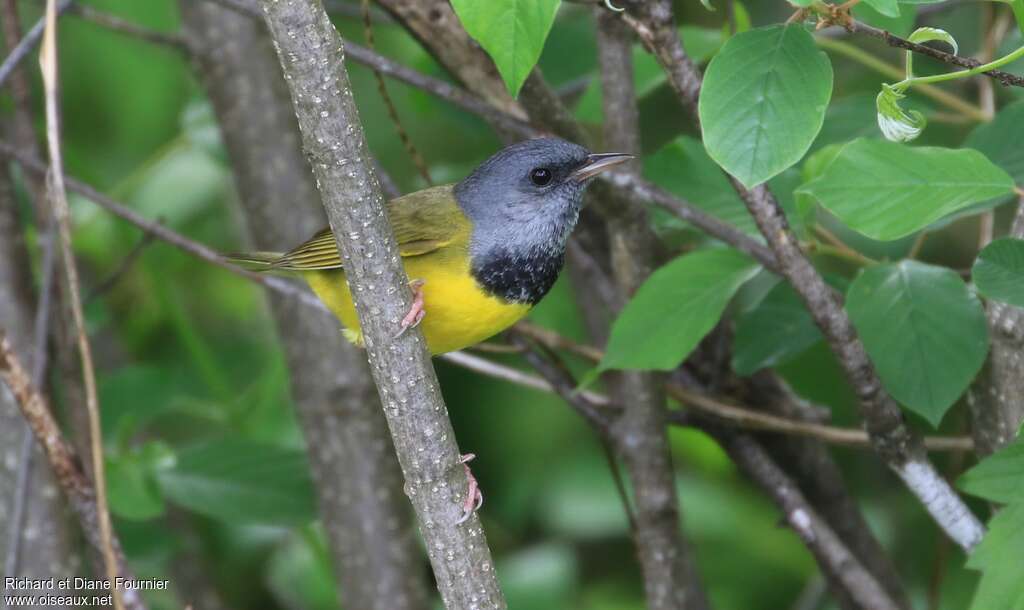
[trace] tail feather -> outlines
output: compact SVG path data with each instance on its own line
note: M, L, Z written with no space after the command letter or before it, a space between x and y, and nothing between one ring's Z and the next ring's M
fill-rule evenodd
M278 252L273 252L255 251L257 252L233 253L229 253L223 255L226 260L248 270L257 272L277 270L283 254Z

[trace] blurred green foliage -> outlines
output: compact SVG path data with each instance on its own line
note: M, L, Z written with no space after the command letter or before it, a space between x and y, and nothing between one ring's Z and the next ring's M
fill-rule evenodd
M199 564L232 608L334 609L337 605L328 553L316 524L303 445L289 398L286 371L260 289L156 241L111 290L88 303L88 321L98 357L111 506L131 563L141 575L168 578L182 588L180 562ZM512 609L642 609L640 580L626 520L600 446L589 428L557 399L437 363L461 446L479 454L473 469L489 499L482 514ZM68 16L61 20L60 44L66 155L69 173L128 203L137 211L225 252L241 246L235 195L212 113L186 62L177 55ZM739 475L715 443L697 431L671 430L685 530L693 542L699 570L717 609L786 608L816 575L813 560L791 531L779 527L777 510ZM965 608L977 579L906 491L865 450L837 449L836 454L876 533L892 553L917 607ZM712 164L649 56L636 49L647 172L653 179L753 231L737 200L704 170ZM407 129L439 181L457 180L499 146L485 123L407 86L389 85ZM792 312L801 341L792 352L743 351L750 369L773 363L800 394L832 409L835 423L856 425L852 399L831 355L799 314ZM556 88L588 79L576 115L598 134L600 90L595 86L596 55L591 11L567 3L559 13L539 64ZM811 150L877 132L873 102L881 77L846 58L832 56L836 84L824 127ZM106 277L141 238L138 231L74 196L75 240L87 288ZM365 68L349 67L372 151L406 192L422 187ZM700 60L710 59L730 33L725 11L707 12L698 3L676 2L689 49ZM978 218L968 216L928 241L922 255L939 264L970 266ZM180 25L173 0L91 0L89 5L169 33ZM376 23L378 49L390 57L438 77L445 74L411 37L392 23ZM585 338L570 290L564 279L532 315L533 321L580 340ZM934 25L954 31L965 55L979 50L980 10L969 4L936 15ZM736 8L738 30L783 21L791 9L783 2L757 2ZM856 235L821 213L821 222L868 256L881 258L905 255L909 242L882 244ZM932 122L921 139L931 145L960 145L972 125ZM656 214L659 229L675 244L701 241L694 230ZM774 288L763 304L791 311L792 296ZM869 40L856 43L894 63L900 54ZM338 17L342 35L361 41L361 23ZM150 600L157 609L181 608L181 600L168 595ZM843 261L822 260L838 276L851 277L854 270ZM24 0L21 13L30 20L38 16L39 3ZM792 188L801 182L799 169L776 177ZM963 418L946 417L945 434L962 431ZM857 17L888 25L864 3ZM938 456L938 464L954 475L961 465ZM930 100L917 97L912 104L931 112ZM741 319L754 324L759 314L749 309ZM937 66L918 59L923 74ZM998 90L1000 99L1021 93Z

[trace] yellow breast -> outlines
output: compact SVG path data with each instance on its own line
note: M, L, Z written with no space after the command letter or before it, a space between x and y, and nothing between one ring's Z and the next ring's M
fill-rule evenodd
M471 275L467 253L443 248L439 252L403 258L406 272L410 280L423 280L424 307L426 314L420 326L432 354L438 354L461 349L480 342L504 330L526 315L532 307L524 304L510 304L483 291ZM357 317L344 272L340 270L306 272L302 274L312 288L342 322L350 340L361 345L362 339Z

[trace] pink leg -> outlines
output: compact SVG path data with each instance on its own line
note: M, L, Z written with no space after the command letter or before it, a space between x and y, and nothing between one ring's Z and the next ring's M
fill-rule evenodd
M422 288L426 281L422 280L414 280L410 282L410 287L413 292L413 302L408 313L401 321L400 325L401 327L395 338L402 336L409 328L414 328L422 321L426 314L424 307L424 300Z
M471 453L461 456L461 461L464 465L465 470L468 481L468 485L467 496L463 505L463 515L456 523L460 524L467 521L474 512L480 509L483 503L483 496L477 481L473 475L467 463L477 456Z

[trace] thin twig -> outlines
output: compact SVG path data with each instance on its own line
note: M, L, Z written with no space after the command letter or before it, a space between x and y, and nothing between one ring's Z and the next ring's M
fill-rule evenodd
M401 121L393 100L388 91L386 83L380 71L371 68L377 85L379 94L385 106L389 116L396 129L400 140L407 153L410 157L417 171L428 185L434 185L426 163ZM372 26L370 4L369 0L360 0L365 41L369 49L375 52L375 40Z
M776 267L798 293L825 337L858 397L861 414L876 450L888 466L902 479L948 536L966 550L972 549L984 536L984 528L960 497L928 461L921 438L907 427L900 408L884 389L862 343L842 305L842 297L828 286L803 252L777 200L765 184L749 189L730 176L731 181L771 249ZM633 1L636 16L627 19L645 45L655 53L683 107L690 111L695 121L699 122L697 104L704 77L686 53L676 31L671 0L663 0L641 3Z
M325 307L312 293L289 282L275 278L248 272L228 263L211 248L188 238L158 223L139 216L121 204L70 177L65 180L70 190L78 193L144 231L169 244L206 262L225 269L255 283L286 296L300 300L304 305L325 315L330 314ZM747 408L731 405L723 400L690 392L680 387L674 390L670 385L668 390L676 399L740 427L816 438L834 444L863 448L869 446L867 434L860 430L833 427L780 418ZM453 352L440 357L473 371L520 385L544 391L551 391L550 386L541 379L511 368L462 352ZM561 349L595 362L603 358L603 352L594 347L577 343L546 329L524 321L515 325L517 330L555 349ZM926 447L931 451L972 451L972 446L969 437L925 437ZM7 145L0 141L0 155L16 158L32 171L39 171L38 161L19 155ZM595 394L590 396L592 403L611 402L605 397ZM683 422L679 417L671 416L678 423Z
M202 244L189 239L157 222L144 217L125 205L98 191L89 185L70 177L65 177L65 184L68 190L82 196L126 221L146 232L151 233L161 240L176 247L189 254L241 277L302 301L305 305L325 311L326 307L310 292L282 278L251 272L229 262L218 252ZM29 171L44 176L47 168L41 161L23 153L10 144L0 141L0 155L16 160Z
M45 17L38 20L22 38L15 47L7 56L0 65L0 86L3 86L7 79L19 64L27 57L42 38L46 23ZM62 13L70 7L72 0L59 0L57 10L58 14Z
M122 259L115 269L103 280L94 286L85 297L83 302L87 305L95 299L108 291L115 286L120 279L128 272L142 253L156 238L155 234L149 232L145 232L142 237ZM162 224L162 220L158 219L157 222Z
M55 218L58 225L62 260L68 287L68 297L74 322L86 396L86 403L90 432L92 467L96 490L96 506L105 567L116 610L123 610L124 606L119 588L114 584L119 571L113 546L110 518L107 505L105 471L97 389L91 350L86 333L77 269L71 244L72 240L71 218L65 190L61 151L57 93L58 79L56 29L57 5L55 0L47 0L46 24L40 57L45 93L47 136L50 161L49 188Z
M40 292L34 323L34 353L31 380L35 387L42 387L47 365L48 356L47 343L53 291L53 284L56 271L56 226L52 225L43 234L43 257ZM25 507L29 497L32 480L31 476L35 443L31 429L26 422L19 458L19 464L10 520L9 535L10 544L5 562L6 574L18 574L25 518Z
M71 13L83 19L108 30L159 46L165 46L179 52L187 51L185 42L179 34L162 32L145 27L122 18L96 9L86 4L73 4Z
M83 533L90 544L102 553L108 542L115 560L115 574L124 580L134 580L134 576L126 565L116 537L104 540L100 533L96 491L81 467L81 462L59 428L48 401L32 383L30 376L10 341L0 328L0 381L7 385L41 447L70 506L77 516ZM129 610L146 610L146 605L138 591L133 589L127 589L120 593Z
M666 387L669 396L683 405L737 427L814 438L832 444L863 448L870 448L870 439L865 431L849 428L843 428L778 416L748 407L736 405L724 398L689 390L678 384L669 382ZM553 349L564 350L595 363L604 358L604 352L592 346L579 344L555 332L528 322L520 322L514 328L518 332ZM924 439L929 451L971 451L973 446L971 439L966 436L955 437L934 436ZM675 410L669 414L670 421L679 425L686 425L687 417Z
M815 40L821 47L834 53L845 57L890 78L902 80L906 75L903 70L876 57L870 53L847 42L823 36L817 36ZM990 119L989 115L981 108L962 99L936 86L929 84L922 84L915 87L917 92L928 97L954 111L975 121L983 122Z
M456 85L424 74L385 57L346 39L345 46L347 57L378 72L443 99L462 109L486 119L497 127L523 138L533 137L543 134L528 123L501 110L496 108L477 96Z
M815 557L822 569L827 571L857 603L858 607L874 610L899 610L898 606L859 560L850 551L828 524L807 501L800 490L759 444L748 436L711 427L706 428L719 442L742 471L760 487L775 503L783 514L783 519L800 538Z
M881 29L851 19L844 27L851 33L867 35L881 40L892 47L910 50L948 64L969 69L976 68L984 63L976 59L951 54L925 45L914 43ZM1005 86L1011 86L1024 87L1024 77L1000 70L992 70L983 74L996 80Z

